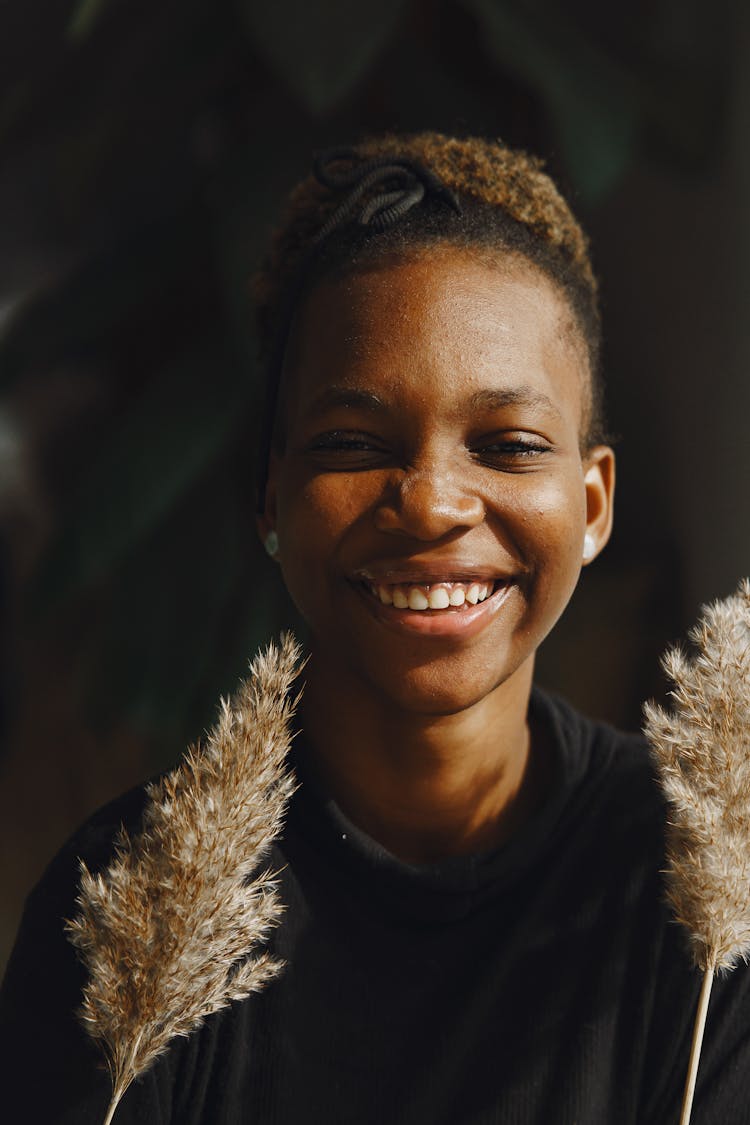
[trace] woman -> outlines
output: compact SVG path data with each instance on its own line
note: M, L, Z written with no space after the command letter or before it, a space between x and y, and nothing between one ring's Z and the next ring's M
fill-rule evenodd
M596 288L583 233L538 164L495 143L426 135L383 138L318 159L315 175L298 187L257 289L270 389L260 493L259 530L311 632L294 763L301 785L273 854L286 913L269 944L287 967L263 992L212 1016L198 1032L179 1041L126 1093L115 1122L418 1123L633 1125L677 1120L698 982L661 900L662 812L643 741L591 722L531 686L535 652L566 606L581 572L607 544L612 520L615 456L603 439ZM83 978L58 920L72 912L77 856L104 868L120 821L136 832L145 799L140 791L103 810L69 844L31 897L5 988L5 1025L14 1031L10 1088L22 1093L23 1121L100 1122L109 1098L108 1082L73 1018ZM747 972L717 986L693 1119L704 1124L749 1121L750 1002Z

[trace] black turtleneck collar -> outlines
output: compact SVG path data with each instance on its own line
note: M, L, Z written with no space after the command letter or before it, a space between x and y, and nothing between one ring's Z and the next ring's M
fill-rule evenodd
M562 702L535 688L530 701L530 718L544 729L552 758L549 782L543 802L511 839L490 852L458 856L420 866L402 862L351 822L325 791L307 751L302 731L295 740L292 761L301 786L292 801L283 848L295 851L295 864L299 858L295 842L299 835L301 848L311 848L326 862L332 878L346 877L351 883L351 893L356 895L358 886L367 887L367 895L401 914L426 920L463 917L500 894L509 892L514 882L524 876L545 851L563 837L568 817L580 806L576 797L585 776L587 793L600 770L590 768L591 740L586 729L590 724Z

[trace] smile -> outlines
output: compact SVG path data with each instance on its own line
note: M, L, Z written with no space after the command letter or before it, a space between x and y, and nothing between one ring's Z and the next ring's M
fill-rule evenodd
M366 582L364 587L385 606L393 606L397 609L419 612L458 609L465 606L474 606L490 597L502 583L490 581L481 581L464 582L448 580L426 584L397 583L393 584Z
M515 582L509 579L479 579L468 581L442 580L438 581L385 583L367 578L354 583L372 615L384 625L402 634L462 639L468 639L481 631L495 618L515 588Z

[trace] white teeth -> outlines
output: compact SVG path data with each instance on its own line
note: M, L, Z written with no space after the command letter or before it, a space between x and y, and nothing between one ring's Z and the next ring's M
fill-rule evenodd
M409 609L414 611L437 610L444 610L450 607L459 608L466 604L474 606L490 597L494 588L494 582L455 582L448 580L439 583L422 585L412 584L391 585L370 582L370 591L385 606L393 606L398 609Z
M450 600L448 592L444 587L434 587L429 590L428 597L429 609L444 609L448 608L450 604Z
M425 610L429 608L429 604L428 597L424 594L422 590L417 587L410 587L408 595L408 607L412 610Z

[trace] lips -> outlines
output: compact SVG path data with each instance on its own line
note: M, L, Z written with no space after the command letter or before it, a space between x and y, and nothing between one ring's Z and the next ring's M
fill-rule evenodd
M363 570L354 577L353 582L371 614L383 624L399 632L426 636L467 638L476 634L493 620L511 595L517 584L508 576L491 575L487 569L474 566L457 565L450 568L443 566L439 571L434 567L381 567Z
M495 567L459 559L436 559L383 560L370 564L354 573L353 579L379 583L428 585L452 582L490 582L508 580L512 575Z

